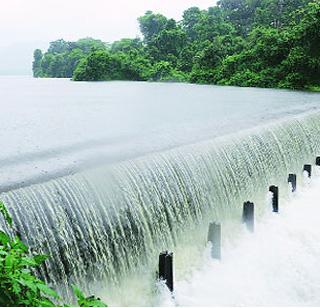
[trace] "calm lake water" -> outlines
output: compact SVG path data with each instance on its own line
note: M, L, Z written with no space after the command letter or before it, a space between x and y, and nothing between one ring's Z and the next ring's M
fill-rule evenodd
M184 84L135 82L97 82L93 83L75 82L65 79L34 79L30 77L0 77L1 110L0 115L1 126L0 137L1 146L0 159L0 191L7 190L51 177L73 173L83 168L101 163L121 161L153 152L213 138L301 113L319 109L320 95L309 93L278 90L239 88Z

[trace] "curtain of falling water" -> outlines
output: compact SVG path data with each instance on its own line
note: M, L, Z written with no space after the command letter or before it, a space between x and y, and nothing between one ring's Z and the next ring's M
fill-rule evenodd
M208 223L213 220L240 220L243 201L254 200L258 206L258 212L263 210L263 201L269 184L277 184L284 188L288 172L301 173L303 163L314 162L315 156L319 152L320 114L311 114L252 131L207 142L187 146L125 162L112 166L107 166L1 194L1 199L6 203L23 238L37 253L50 254L50 258L40 270L40 275L53 285L60 286L66 297L70 295L67 290L71 283L76 283L88 291L95 291L97 286L106 286L106 290L116 290L114 286L120 285L128 276L143 272L150 284L150 289L144 290L145 294L152 293L152 280L154 280L158 253L164 249L179 250L181 259L190 259L193 252L204 248ZM118 295L120 299L124 299L127 291L120 288ZM120 300L118 304L126 304L125 300ZM135 281L136 286L142 282ZM137 300L136 304L144 303Z

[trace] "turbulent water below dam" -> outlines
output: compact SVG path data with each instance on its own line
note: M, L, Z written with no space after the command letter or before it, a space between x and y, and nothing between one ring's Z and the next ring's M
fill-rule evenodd
M112 305L156 305L161 303L161 294L155 283L158 255L161 250L173 250L175 259L175 278L181 281L203 259L209 222L216 220L222 222L227 233L235 237L241 227L241 213L243 201L251 200L255 202L258 219L265 212L267 186L275 184L280 187L282 200L288 198L287 173L297 173L299 184L302 180L302 165L314 162L316 155L320 153L320 130L319 95L299 92L174 84L123 83L73 83L65 80L8 79L1 83L0 88L8 99L3 109L12 113L0 114L0 120L7 122L0 134L0 139L6 146L0 156L1 169L0 198L6 203L23 238L34 250L52 256L38 273L68 297L68 287L72 282L100 296ZM15 82L21 85L21 91L12 91Z
M162 289L160 305L173 306L247 306L320 306L320 290L319 263L320 247L319 243L320 233L319 217L320 213L319 201L320 195L320 169L314 169L311 181L306 179L300 183L297 191L286 200L281 202L280 212L276 214L271 212L270 204L266 203L265 213L255 225L255 230L253 234L242 228L235 239L232 233L226 233L223 227L222 261L218 261L211 258L209 244L203 255L200 265L188 275L175 283L175 297L173 301L166 288Z

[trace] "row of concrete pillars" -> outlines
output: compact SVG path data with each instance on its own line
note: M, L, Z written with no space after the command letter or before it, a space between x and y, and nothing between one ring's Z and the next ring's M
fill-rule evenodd
M160 253L159 258L159 267L158 276L159 280L163 280L171 293L174 289L173 268L173 253L171 252L165 251ZM213 222L209 224L208 236L207 240L211 243L211 258L221 260L221 224L219 223ZM250 232L254 232L254 203L249 201L243 203L242 221ZM273 212L278 213L279 211L279 189L276 185L269 186L269 190L272 194L272 208ZM288 182L290 185L292 192L295 192L297 188L297 174L288 174ZM303 172L306 172L308 177L311 178L312 172L312 165L306 164L303 168ZM316 158L316 165L320 167L320 156Z

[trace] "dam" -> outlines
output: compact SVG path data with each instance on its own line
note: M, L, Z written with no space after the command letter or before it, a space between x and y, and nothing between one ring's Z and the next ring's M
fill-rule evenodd
M190 265L197 267L206 248L206 239L209 223L214 220L223 222L229 235L237 234L243 200L255 201L257 218L264 216L268 185L277 184L282 192L288 192L286 180L289 173L299 174L298 181L302 181L302 166L306 163L314 164L315 158L320 151L320 130L319 95L301 92L276 90L134 82L73 83L67 80L34 80L26 78L14 79L7 78L0 84L4 98L0 120L4 123L0 138L4 146L0 156L0 197L8 207L22 239L36 252L50 255L38 274L68 298L70 285L75 283L88 292L94 292L113 305L159 305L155 281L159 251L168 250L175 252L175 276L179 279L188 276ZM286 193L280 197L284 200L290 197ZM43 132L40 136L35 134L36 130Z

